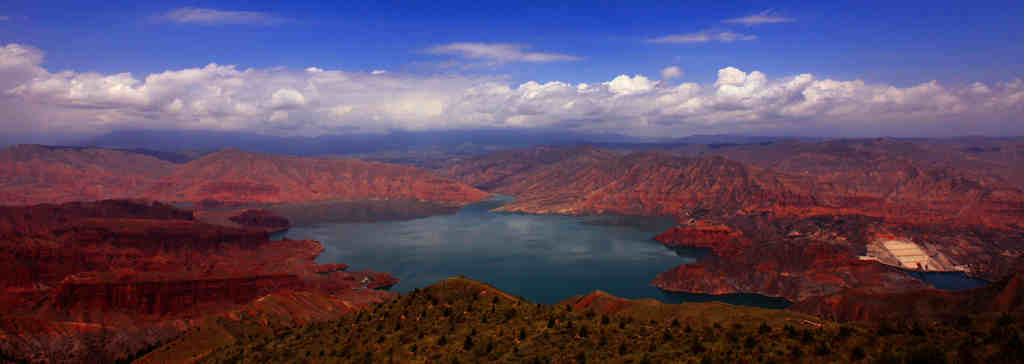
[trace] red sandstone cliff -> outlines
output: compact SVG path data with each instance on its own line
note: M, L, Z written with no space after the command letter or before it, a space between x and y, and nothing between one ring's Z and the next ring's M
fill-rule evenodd
M100 201L96 202L0 208L0 283L0 350L17 358L60 362L107 361L174 338L211 315L228 314L269 296L315 299L315 305L296 302L286 311L264 311L266 319L279 313L288 317L337 317L310 312L300 313L302 306L342 313L366 304L387 299L392 295L371 289L395 284L397 280L383 272L345 272L346 265L322 265L312 262L324 249L317 241L291 240L268 241L266 230L233 228L194 221L191 214L162 204L127 201Z
M791 310L815 315L835 321L870 321L916 319L950 319L966 315L1000 312L1024 312L1024 275L1018 273L1010 278L987 286L964 291L943 291L932 289L916 290L901 292L872 292L859 289L850 289L829 295L815 297L796 303Z

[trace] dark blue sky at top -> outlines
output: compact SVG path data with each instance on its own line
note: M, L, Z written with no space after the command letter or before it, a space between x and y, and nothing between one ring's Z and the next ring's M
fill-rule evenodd
M8 1L0 5L0 40L28 44L47 52L44 66L52 72L66 69L107 73L131 72L137 76L168 70L202 66L211 62L258 68L281 66L299 69L311 66L352 71L386 70L413 74L447 72L507 75L512 82L535 81L602 82L621 74L643 74L657 79L660 68L676 64L687 72L681 81L713 82L716 70L731 65L747 71L759 70L774 78L803 73L839 79L855 79L904 86L936 79L943 83L996 82L1024 75L1024 11L1019 1L861 1L812 3L792 1L757 2L609 1L554 2L550 1L495 3L484 1L375 2L265 1L156 2ZM456 57L426 54L423 49L453 42L514 43L529 45L532 51L580 56L580 61L540 63L509 63L491 67L447 68L438 65ZM213 25L177 24L155 19L161 14L180 7L194 7L265 12L288 20L275 25ZM757 35L758 40L691 44L654 44L644 40L666 35L691 33L710 30ZM752 26L722 23L724 19L742 17L768 10L796 21Z

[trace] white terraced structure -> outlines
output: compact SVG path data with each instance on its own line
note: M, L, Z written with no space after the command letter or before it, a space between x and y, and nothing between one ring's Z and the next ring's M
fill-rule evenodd
M895 240L888 240L883 242L885 247L899 262L901 267L911 269L923 269L927 270L929 268L930 258L919 246L911 242Z

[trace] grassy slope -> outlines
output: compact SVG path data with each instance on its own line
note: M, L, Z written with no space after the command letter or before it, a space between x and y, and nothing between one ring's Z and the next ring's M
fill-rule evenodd
M1017 362L1024 357L1021 342L1023 326L1013 317L972 317L950 324L905 322L899 323L885 322L880 328L836 324L783 310L771 310L712 303L664 304L651 300L624 300L602 293L573 297L558 305L538 305L506 294L489 285L463 278L452 278L378 306L340 319L272 330L236 323L226 331L232 332L228 343L218 334L219 346L198 361L206 363L261 362L290 363L429 363L520 362L559 363L598 362L644 363L753 362L982 362ZM164 347L165 354L176 349Z

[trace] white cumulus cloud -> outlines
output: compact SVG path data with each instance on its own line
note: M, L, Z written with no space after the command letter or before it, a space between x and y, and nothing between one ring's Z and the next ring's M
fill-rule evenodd
M640 75L634 75L632 78L627 75L621 75L616 77L612 80L603 84L614 94L619 95L625 95L649 92L654 89L657 84L657 81L652 82L647 77Z
M950 130L966 130L981 134L1024 134L1024 81L1014 78L999 82L946 85L933 81L904 87L858 80L838 80L802 74L772 78L760 71L721 67L714 82L670 84L639 74L618 76L606 82L529 81L515 84L494 77L451 75L419 76L396 73L351 72L313 67L295 70L278 67L262 69L213 64L140 76L128 73L52 72L43 68L44 54L39 49L19 44L0 45L0 128L9 133L39 134L54 133L96 134L123 128L226 130L306 136L354 132L382 132L390 130L440 130L494 128L545 128L664 137L714 133L809 134L840 136L910 135L915 136L941 135Z

